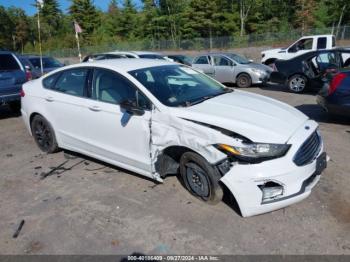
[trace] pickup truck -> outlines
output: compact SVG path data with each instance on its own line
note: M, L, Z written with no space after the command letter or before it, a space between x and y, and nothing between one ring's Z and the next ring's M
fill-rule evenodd
M335 47L335 37L332 35L315 35L311 36L306 36L302 37L295 42L287 48L283 48L267 50L261 52L262 59L261 62L267 65L272 66L275 60L280 59L287 60L308 52L313 51L320 50L331 49Z

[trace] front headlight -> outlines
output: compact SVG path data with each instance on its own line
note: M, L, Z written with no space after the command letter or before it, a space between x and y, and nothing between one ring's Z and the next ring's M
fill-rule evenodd
M251 70L255 73L260 74L264 74L265 72L264 71L260 69L252 68Z
M243 143L242 146L232 146L224 144L217 144L216 147L221 151L229 155L241 160L250 162L266 160L280 157L285 155L291 146L287 144L278 144L256 143Z

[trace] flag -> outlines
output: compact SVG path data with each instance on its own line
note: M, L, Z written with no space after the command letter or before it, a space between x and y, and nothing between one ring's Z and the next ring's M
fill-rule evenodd
M74 28L76 33L82 33L82 29L79 24L75 21L74 22Z
M42 9L44 5L44 0L37 0L37 4L39 4Z

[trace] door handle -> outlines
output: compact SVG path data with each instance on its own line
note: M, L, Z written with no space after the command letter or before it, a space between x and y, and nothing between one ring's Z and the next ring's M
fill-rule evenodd
M45 100L49 102L53 102L54 101L53 97L48 96L48 97L45 98Z
M99 106L89 106L88 108L92 111L93 111L97 112L101 110Z

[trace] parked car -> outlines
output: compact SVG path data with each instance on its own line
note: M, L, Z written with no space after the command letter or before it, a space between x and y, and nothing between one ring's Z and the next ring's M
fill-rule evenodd
M167 60L164 56L160 54L155 52L141 51L129 51L131 52L123 51L116 51L110 53L117 54L122 54L128 57L129 58L137 58L154 59L163 60Z
M52 71L56 69L64 66L64 64L63 64L54 58L49 56L42 56L43 69L43 73L45 74ZM35 76L37 75L41 76L41 65L40 56L34 55L27 55L23 57L25 58L31 63L34 68L32 71Z
M307 53L288 60L275 60L274 67L275 71L270 76L270 81L275 83L286 84L291 92L298 93L304 92L306 88L311 88L319 90L323 85L323 79L328 72L333 71L337 71L341 69L350 66L350 49L338 48L337 49L316 51Z
M175 62L190 66L192 65L192 62L193 58L188 56L182 55L166 55L166 57L171 59Z
M290 59L295 57L306 53L312 51L328 49L331 49L335 47L335 37L332 35L315 35L311 36L306 36L302 37L295 42L287 48L282 48L267 50L261 52L262 59L261 62L265 64L270 66L278 59Z
M250 87L253 84L261 84L267 81L272 70L270 67L261 64L255 63L237 54L231 53L211 53L209 54L201 55L195 58L193 61L192 67L198 69L222 83L233 83L242 88Z
M29 71L31 74L32 79L36 79L40 77L41 77L41 70L36 69L33 65L28 59L27 57L22 55L23 56L19 55L16 57L18 57L20 61L27 71Z
M247 92L227 88L211 78L187 66L160 60L113 59L79 64L66 67L23 85L22 113L25 124L41 150L48 153L56 152L60 148L72 150L101 160L162 182L166 175L180 173L183 184L193 195L210 204L216 204L222 199L223 191L220 184L225 184L237 201L243 216L250 216L278 209L305 199L319 180L321 173L326 166L326 154L323 149L323 142L318 130L318 124L293 107L276 100Z
M350 71L349 70L341 72L334 75L331 75L328 81L324 85L317 97L318 104L322 106L325 110L331 114L343 116L350 117Z
M18 56L12 52L4 51L0 51L0 105L7 103L13 111L19 111L20 107L20 96L22 85L27 81L32 79L32 75L29 68L26 68L21 62Z
M123 58L127 58L128 56L124 54L116 54L112 52L110 53L103 53L87 55L82 61L83 62L90 62L99 60L114 59ZM129 57L132 58L134 57Z

